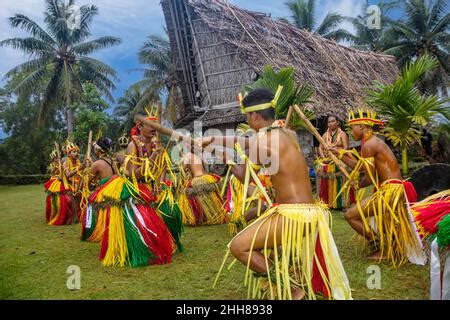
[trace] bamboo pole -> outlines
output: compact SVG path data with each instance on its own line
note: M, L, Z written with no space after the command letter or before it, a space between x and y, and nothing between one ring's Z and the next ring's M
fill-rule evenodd
M88 143L87 150L85 158L86 161L86 159L91 160L91 148L92 140L92 136L93 134L91 129L89 132L88 139Z
M59 171L61 175L61 179L62 177L62 170L61 157L60 152L59 145L56 141L54 142L57 154L58 161Z
M317 129L313 126L309 120L303 113L297 105L292 106L297 113L304 122L310 131L322 145L326 147L327 145L320 134L318 133ZM331 159L339 168L344 175L345 175L349 180L350 176L342 162L331 152L328 152L329 155Z
M287 116L286 119L284 126L284 128L288 128L289 122L291 118L293 110L292 112L292 106L290 106L288 110Z

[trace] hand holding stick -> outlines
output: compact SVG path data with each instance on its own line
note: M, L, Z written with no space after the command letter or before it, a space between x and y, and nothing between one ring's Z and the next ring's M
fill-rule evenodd
M303 113L297 105L292 105L293 108L304 122L310 131L323 146L327 146L327 145L320 134L318 133L317 129L313 126L309 120ZM344 175L348 178L350 178L350 176L343 164L332 152L328 152L331 159L339 168Z

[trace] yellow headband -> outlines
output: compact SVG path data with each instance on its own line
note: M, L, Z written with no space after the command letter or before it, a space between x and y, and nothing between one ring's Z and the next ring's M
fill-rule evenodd
M154 104L152 104L150 111L146 108L145 109L145 110L147 114L147 120L158 121L158 112L157 108L154 107Z
M57 150L53 150L50 155L51 160L52 159L57 158L58 155Z
M67 154L73 150L75 150L75 149L79 151L79 147L75 144L71 142L68 142L65 148L66 154Z
M348 125L354 125L361 124L371 126L377 125L380 126L384 126L384 122L382 120L378 119L376 113L369 110L364 110L360 108L358 108L356 116L354 111L350 111L349 115L349 119L347 122ZM364 113L365 111L366 115L364 117Z
M267 103L245 107L243 104L243 98L241 93L240 92L238 97L240 103L241 113L247 113L264 110L267 109L276 107L283 88L283 86L279 85L276 92L274 97L273 100Z

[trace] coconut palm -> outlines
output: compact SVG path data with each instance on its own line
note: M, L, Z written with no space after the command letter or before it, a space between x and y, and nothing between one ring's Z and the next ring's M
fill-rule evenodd
M405 11L405 19L393 22L390 30L398 40L390 44L384 52L396 56L398 60L398 64L402 67L409 61L413 61L418 57L427 54L436 58L438 62L438 66L429 74L421 80L419 87L422 92L436 93L439 88L445 95L447 94L448 80L450 69L449 47L450 39L449 31L450 23L450 13L449 13L446 0L427 1L423 0L404 0L403 3Z
M422 96L417 88L418 81L428 72L438 67L438 60L425 54L413 63L407 63L398 79L393 84L385 85L379 82L375 83L374 88L368 90L367 102L376 109L379 113L387 118L387 125L385 129L386 136L395 146L399 145L402 152L402 173L407 176L408 170L408 163L407 150L413 141L420 143L420 137L421 133L417 127L424 126L438 113L449 119L449 113L447 105L448 99L441 99L436 96Z
M366 1L362 9L362 13L356 17L345 17L347 21L351 22L356 31L354 35L351 36L352 47L361 50L380 52L384 51L388 44L396 40L395 35L391 32L386 32L389 30L392 20L387 16L390 9L398 7L398 1L390 2L385 3L381 2L376 5L380 8L380 28L369 28L368 23L372 17L373 13L368 13L367 11L370 6L368 0Z
M143 71L144 79L132 85L141 87L143 90L141 98L137 105L140 109L150 102L158 99L164 95L170 95L176 85L176 76L175 65L170 48L170 44L166 37L164 37L157 35L150 35L139 51L138 54L139 62L147 66L148 67L139 70Z
M339 24L344 21L344 17L342 15L335 13L328 13L322 22L318 26L315 18L316 4L316 0L293 0L286 3L286 5L292 13L291 19L293 24L297 27L314 33L328 39L333 39L337 41L344 40L351 38L351 34L347 31L343 29L337 29ZM281 20L286 22L286 19Z
M86 41L90 34L90 26L94 16L99 12L95 5L85 5L80 7L79 16L79 24L71 24L75 0L70 0L66 3L59 0L46 0L45 23L45 29L25 15L17 14L8 19L13 28L20 28L29 33L31 37L6 39L0 42L1 46L9 46L30 55L30 59L8 71L4 77L8 78L18 73L23 74L23 79L13 89L17 94L28 93L34 90L36 86L41 85L45 87L43 98L39 112L38 122L41 126L50 108L55 103L64 101L66 110L68 134L73 133L74 119L72 107L74 102L81 95L83 88L82 82L88 81L92 83L112 101L113 100L110 90L115 88L113 80L116 79L116 73L111 67L96 59L88 56L98 50L119 44L121 40L117 37L105 36L92 40Z
M132 127L134 123L133 121L134 115L138 110L137 107L138 103L142 98L142 94L141 89L137 86L132 86L126 91L124 96L118 99L118 105L114 109L113 114L123 121L122 128L123 132L128 132Z

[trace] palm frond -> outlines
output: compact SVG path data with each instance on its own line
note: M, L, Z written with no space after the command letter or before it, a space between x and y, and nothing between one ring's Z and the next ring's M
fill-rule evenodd
M72 47L71 50L73 53L81 55L85 55L90 54L96 51L116 45L120 44L121 43L121 39L117 37L114 37L106 36L104 37L100 37L100 38L78 44Z
M20 28L45 43L49 45L57 46L57 44L50 35L35 22L28 17L21 14L17 14L9 18L10 25L15 28Z
M342 22L344 21L344 19L342 15L335 13L330 13L326 15L326 16L319 26L314 32L315 33L323 36L328 34L334 29Z

